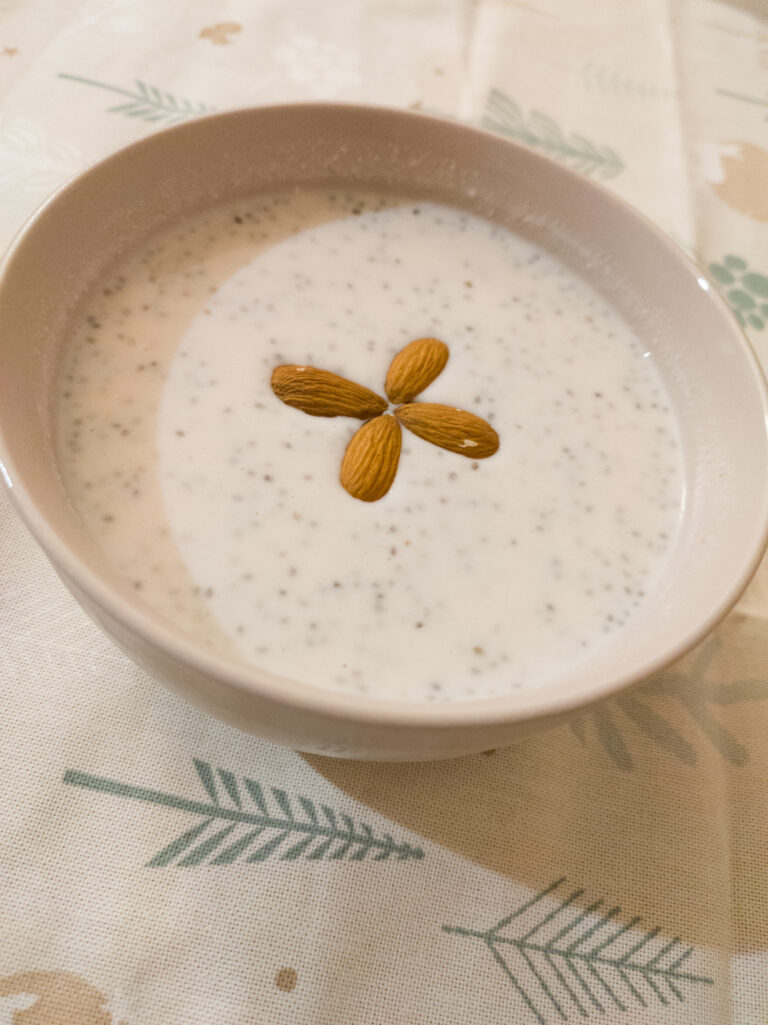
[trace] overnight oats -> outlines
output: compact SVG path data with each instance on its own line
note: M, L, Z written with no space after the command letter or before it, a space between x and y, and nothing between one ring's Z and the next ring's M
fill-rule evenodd
M114 266L82 303L70 329L56 409L59 466L71 500L110 562L148 605L216 651L305 683L390 700L463 700L539 688L616 636L654 590L671 554L682 509L683 473L676 421L651 355L616 311L588 283L549 254L508 230L456 208L365 194L305 190L244 200L200 213L158 234Z

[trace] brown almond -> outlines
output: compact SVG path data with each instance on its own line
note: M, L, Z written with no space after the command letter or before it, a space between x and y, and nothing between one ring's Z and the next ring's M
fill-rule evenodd
M433 382L444 368L449 357L448 347L442 342L434 338L420 338L408 344L393 359L386 377L385 390L391 402L397 404L410 402Z
M495 430L484 420L469 412L444 405L427 403L413 403L404 405L395 410L395 415L401 424L418 436L444 449L475 459L488 458L499 449L499 438Z
M388 406L386 400L364 387L331 372L308 366L282 365L274 369L271 380L272 390L284 403L311 415L325 417L347 416L367 420L384 412Z
M401 448L401 428L391 415L387 414L371 420L358 429L348 444L342 463L340 475L341 484L350 495L363 501L373 502L383 497L390 488L396 476Z

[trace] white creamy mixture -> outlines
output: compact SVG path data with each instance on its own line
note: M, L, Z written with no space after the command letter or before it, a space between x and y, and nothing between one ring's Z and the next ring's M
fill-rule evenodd
M244 201L200 215L159 235L116 268L85 302L72 330L57 413L61 470L71 498L109 558L153 606L221 652L235 648L246 661L308 683L392 699L462 699L538 687L622 628L655 585L675 537L682 498L681 460L675 421L649 354L614 310L584 281L544 252L504 229L453 208L359 196L298 193ZM283 362L332 370L382 394L389 361L408 341L434 335L451 349L447 367L419 399L465 408L491 422L502 440L497 455L477 463L405 432L396 483L382 500L368 504L352 498L339 485L340 460L359 421L313 417L282 404L269 388L272 369Z

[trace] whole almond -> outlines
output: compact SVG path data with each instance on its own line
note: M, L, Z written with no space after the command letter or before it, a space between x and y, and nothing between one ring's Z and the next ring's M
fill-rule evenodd
M401 428L391 415L387 414L371 420L358 429L348 444L342 463L340 475L341 484L350 495L363 501L373 502L383 497L391 487L397 471L401 447Z
M445 405L428 403L413 403L404 405L395 410L395 415L401 424L418 436L442 448L475 459L487 458L498 450L499 438L496 432L485 420L466 411Z
M434 338L420 338L408 344L393 359L386 378L385 389L390 401L395 404L407 403L411 401L434 381L444 368L449 356L448 347L442 342Z
M271 384L273 391L284 403L311 415L325 417L347 416L366 420L384 412L388 406L386 400L364 387L331 372L307 366L283 365L275 368L272 375Z

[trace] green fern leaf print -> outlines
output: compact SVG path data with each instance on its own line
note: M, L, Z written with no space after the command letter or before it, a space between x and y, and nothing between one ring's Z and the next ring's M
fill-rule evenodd
M619 907L604 908L604 900L598 899L582 909L575 904L583 895L583 889L560 890L566 880L562 877L490 928L483 930L444 925L443 932L481 941L507 978L530 1019L541 1025L599 1014L614 1016L631 1008L682 1003L694 988L713 985L713 979L688 968L694 948L683 944L679 939L662 940L659 928L638 932L639 916L622 925L616 920L621 911Z
M589 60L581 67L581 78L586 90L598 91L604 94L617 96L623 100L658 100L674 98L678 95L676 90L659 86L652 82L636 78L617 68L608 66Z
M716 88L715 93L719 95L733 99L739 100L746 103L763 107L768 108L768 97L760 97L747 95L726 89L720 88ZM765 119L768 120L768 114Z
M134 88L130 89L66 73L60 73L58 77L110 92L124 98L120 103L107 108L107 112L120 114L150 123L161 123L171 125L193 117L213 113L216 109L201 103L194 103L184 99L179 99L170 94L136 79Z
M533 148L539 149L585 175L591 175L606 180L617 176L624 168L623 161L613 149L604 145L598 145L581 135L574 133L567 136L553 119L540 111L532 111L527 117L516 102L497 89L490 92L482 122L484 127L508 136Z
M204 865L229 865L235 862L260 863L273 857L285 861L304 860L353 861L420 860L424 857L422 848L403 842L398 842L389 834L377 835L368 824L356 822L347 814L316 803L304 795L293 796L279 787L265 788L257 781L220 768L216 770L207 762L195 758L194 765L204 795L188 798L92 775L78 770L67 770L63 783L118 797L129 798L186 812L198 820L174 838L148 862L148 867L157 868L172 866L186 868Z
M674 668L657 676L585 717L570 724L570 729L582 746L588 743L590 725L597 741L617 768L627 771L635 769L635 761L626 732L627 723L631 723L648 739L680 761L691 766L698 762L697 747L664 714L664 702L683 711L694 727L719 753L726 762L737 767L745 765L749 759L749 751L713 713L712 706L723 706L768 699L768 679L743 679L708 687L701 686L719 646L718 640L713 637L702 646L687 672Z

